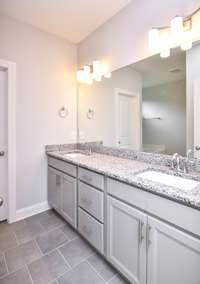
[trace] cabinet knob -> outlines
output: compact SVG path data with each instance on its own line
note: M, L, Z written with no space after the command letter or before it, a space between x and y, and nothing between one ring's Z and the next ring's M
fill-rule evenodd
M0 151L0 157L2 157L6 154L5 153L4 151Z
M198 145L195 147L196 151L200 151L200 146Z
M0 207L3 205L4 201L4 200L1 196L0 198Z

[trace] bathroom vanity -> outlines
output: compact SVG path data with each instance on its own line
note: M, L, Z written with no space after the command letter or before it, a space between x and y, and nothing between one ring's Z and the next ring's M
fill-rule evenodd
M47 151L48 159L48 199L50 206L56 210L70 224L100 253L123 275L133 284L200 284L200 179L198 175L192 177L195 181L194 188L187 191L140 177L139 174L152 170L159 172L166 172L170 176L178 174L168 168L149 164L142 161L126 159L94 152L90 155L53 150L55 151ZM190 177L185 174L184 178Z

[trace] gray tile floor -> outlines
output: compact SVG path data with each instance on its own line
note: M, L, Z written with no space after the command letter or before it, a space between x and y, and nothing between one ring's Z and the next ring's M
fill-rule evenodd
M0 223L0 284L101 284L105 283L114 284L127 284L108 263L100 256L58 215L54 211L50 210L45 212L12 224L8 224L5 222Z

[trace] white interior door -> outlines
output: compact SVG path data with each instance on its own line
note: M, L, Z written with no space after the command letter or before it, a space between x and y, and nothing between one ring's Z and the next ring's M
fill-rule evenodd
M199 79L194 82L194 154L196 158L200 158L200 79Z
M130 148L134 149L139 150L140 146L141 136L140 127L141 123L140 114L140 109L139 96L136 94L129 92L125 90L121 90L116 93L116 146L123 148Z
M7 75L7 71L0 67L0 221L7 219L7 174L8 176L7 167L7 128L8 130L7 123Z

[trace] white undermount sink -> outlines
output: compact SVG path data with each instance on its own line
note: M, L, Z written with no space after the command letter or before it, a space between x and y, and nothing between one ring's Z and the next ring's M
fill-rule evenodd
M196 186L200 185L200 182L189 179L184 178L168 174L151 170L150 170L136 175L138 176L136 177L142 177L140 178L146 179L151 181L156 182L170 186L175 187L182 190L187 191L194 189Z
M68 158L66 157L73 158L80 158L86 156L86 154L79 152L72 152L70 153L64 154L63 157L65 157Z

